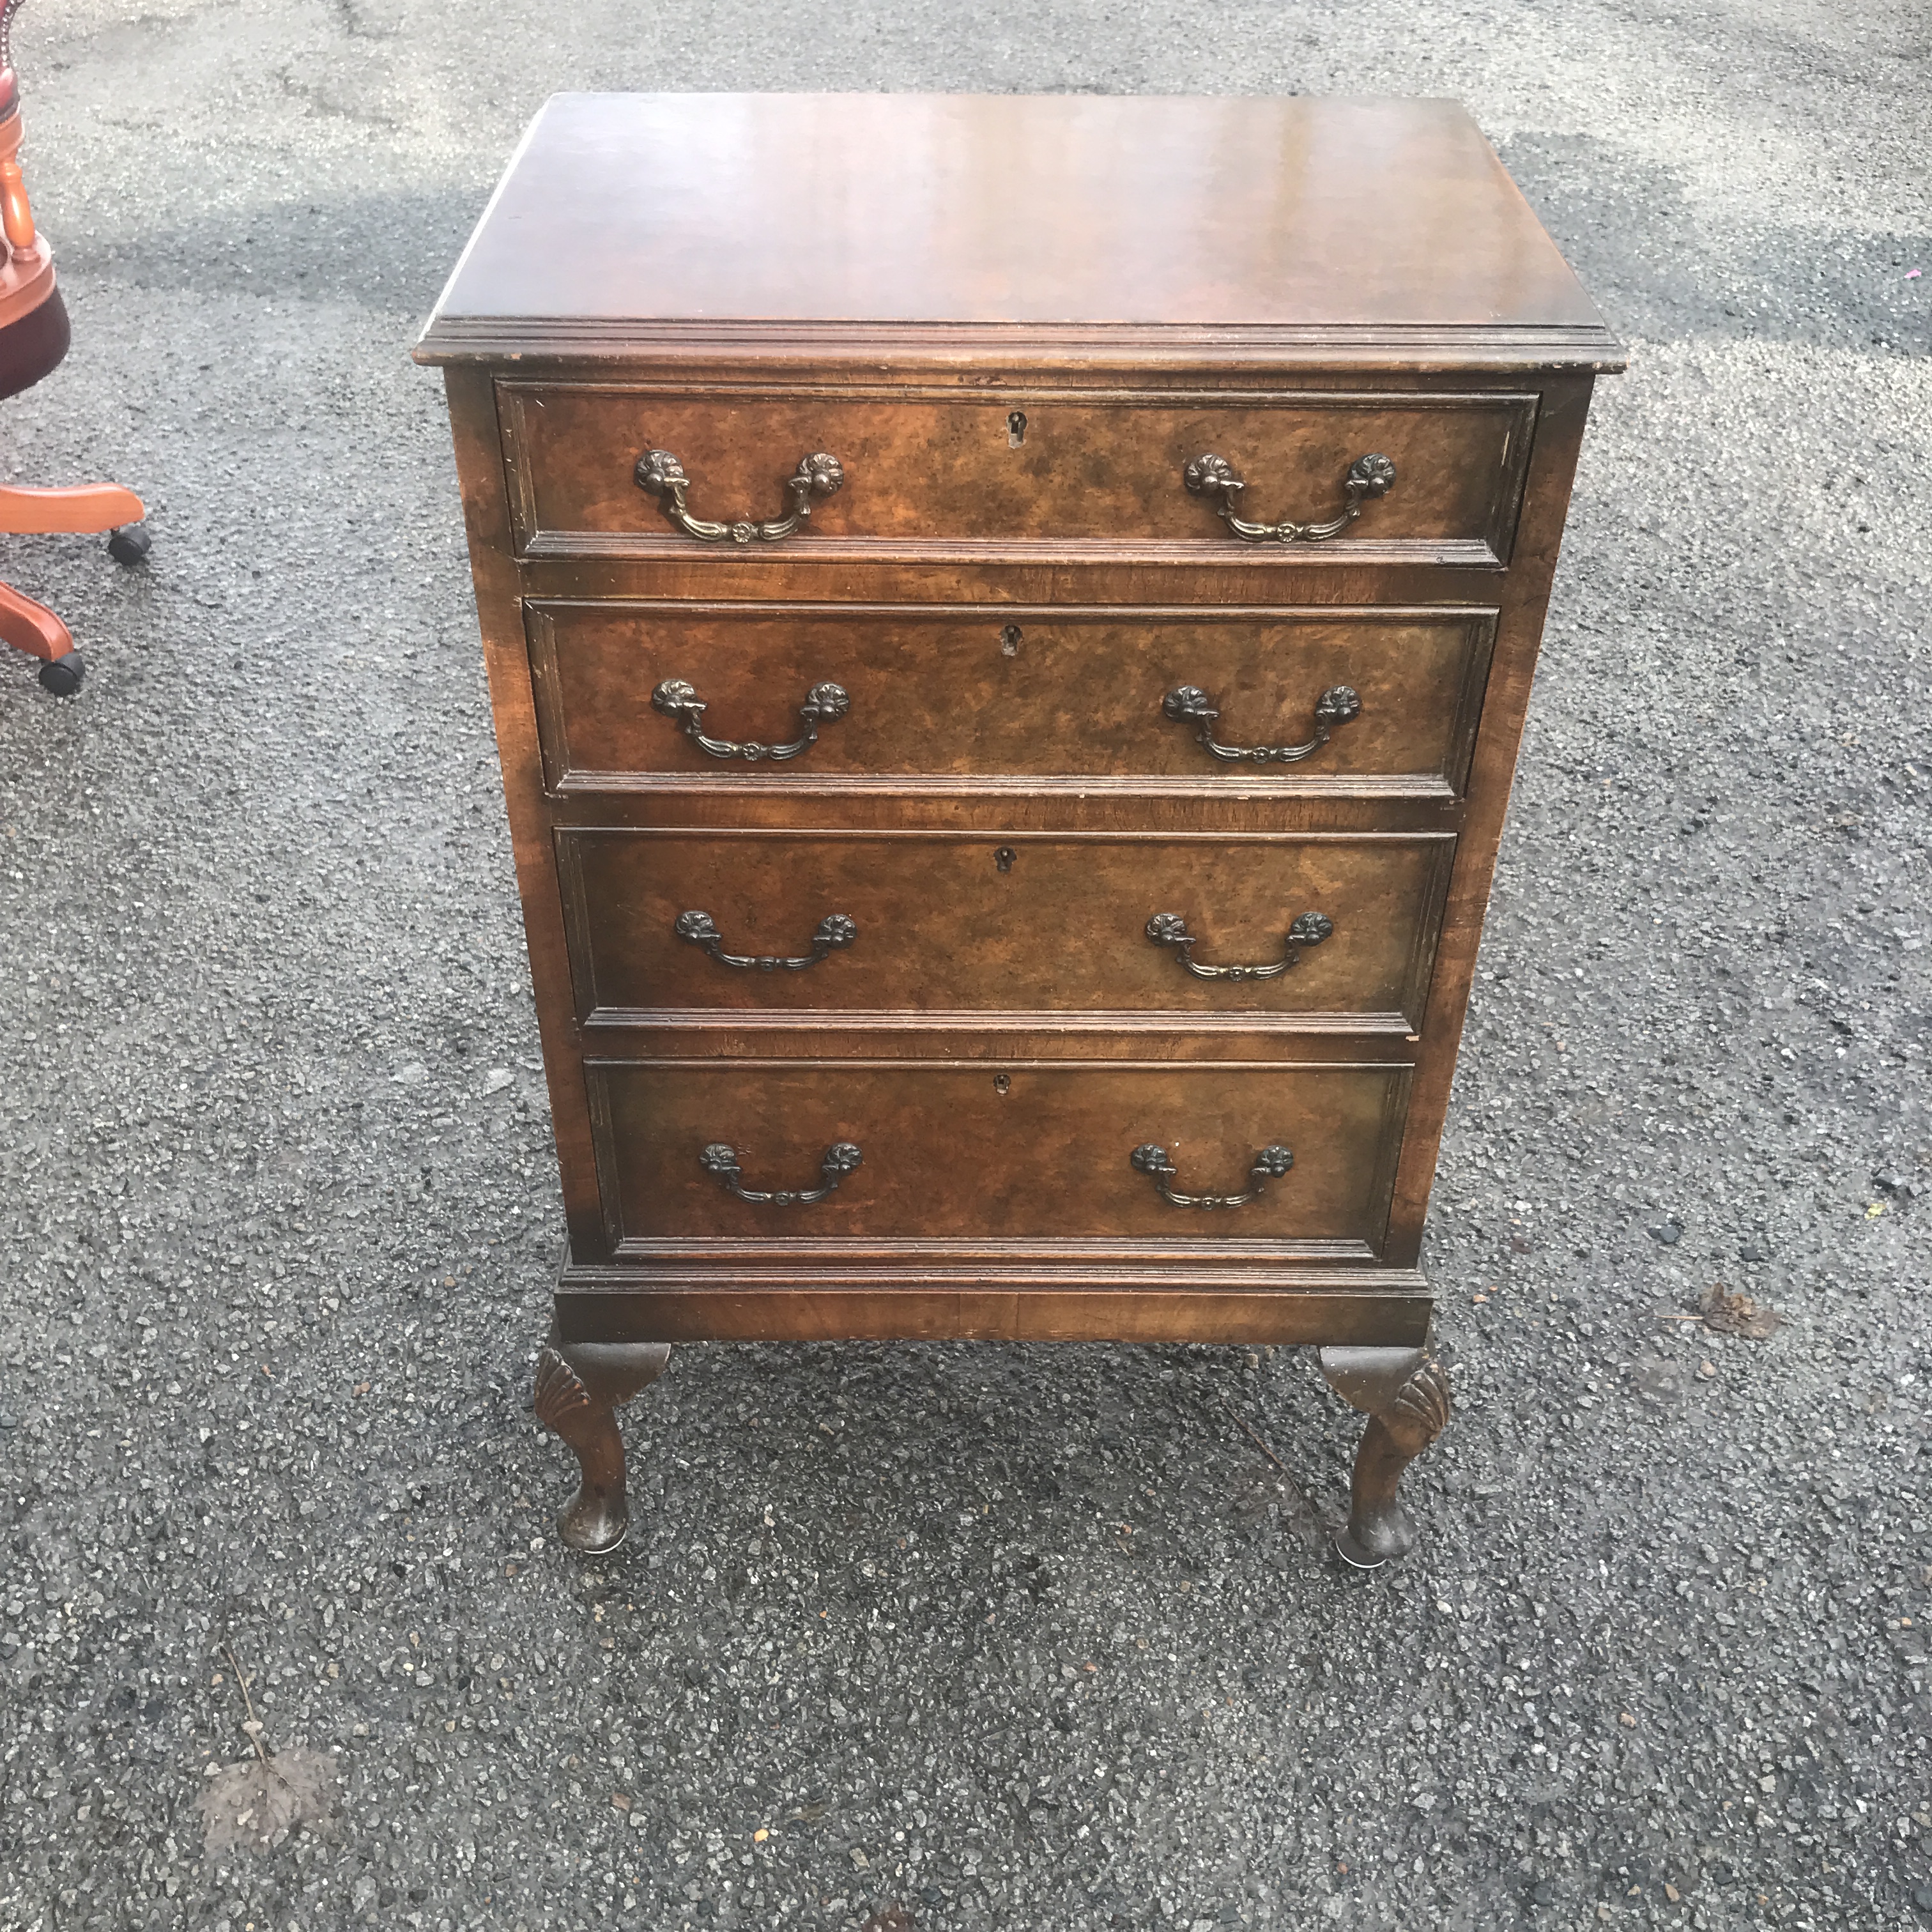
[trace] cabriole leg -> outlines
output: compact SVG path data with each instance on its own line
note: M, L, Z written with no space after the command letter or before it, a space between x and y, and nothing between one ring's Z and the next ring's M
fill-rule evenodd
M624 1448L614 1411L663 1373L670 1350L667 1344L574 1342L561 1340L554 1323L537 1360L534 1406L538 1420L568 1443L578 1456L581 1472L580 1487L557 1518L558 1532L567 1546L586 1554L607 1554L623 1543L628 1526Z
M1328 1383L1348 1404L1370 1416L1354 1466L1348 1526L1336 1539L1337 1552L1352 1566L1371 1569L1409 1552L1418 1538L1416 1526L1397 1493L1401 1476L1409 1463L1436 1439L1450 1417L1448 1374L1426 1348L1328 1347L1319 1350L1322 1370Z

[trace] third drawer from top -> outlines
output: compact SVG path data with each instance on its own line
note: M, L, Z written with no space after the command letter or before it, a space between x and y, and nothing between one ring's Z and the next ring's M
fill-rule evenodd
M710 830L566 826L555 834L579 1017L620 1026L661 1012L922 1014L1104 1012L1241 1018L1322 1030L1413 1032L1420 1028L1456 840L1450 832L1185 834Z

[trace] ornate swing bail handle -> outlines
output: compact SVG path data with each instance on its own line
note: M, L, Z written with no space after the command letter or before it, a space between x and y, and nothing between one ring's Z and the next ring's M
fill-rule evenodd
M679 938L699 946L713 958L729 967L771 970L779 969L800 970L814 966L834 950L854 944L857 937L856 924L849 915L841 913L830 914L820 921L811 940L812 951L806 956L734 956L724 951L722 932L710 913L697 909L680 914L673 928Z
M1286 1146L1274 1143L1256 1153L1250 1170L1250 1187L1240 1194L1192 1196L1177 1192L1168 1184L1177 1171L1166 1148L1148 1143L1132 1150L1130 1162L1136 1171L1149 1177L1162 1197L1175 1206L1210 1210L1237 1208L1259 1198L1268 1181L1284 1177L1292 1168L1295 1157Z
M714 758L781 762L795 758L817 742L818 724L838 721L848 713L852 700L844 688L833 682L820 682L812 687L798 711L802 728L797 740L776 746L712 739L701 728L707 705L688 681L676 679L662 681L652 691L652 708L674 722L695 744Z
M1333 921L1318 910L1300 914L1290 923L1281 960L1253 965L1207 965L1196 962L1192 950L1202 941L1188 932L1184 916L1172 913L1158 914L1148 921L1144 929L1147 938L1155 944L1174 946L1178 962L1192 976L1203 980L1224 980L1240 982L1269 980L1282 974L1295 964L1302 950L1324 942L1334 932Z
M742 1184L742 1172L736 1150L728 1144L709 1144L699 1155L700 1166L729 1192L751 1204L784 1206L809 1204L823 1199L836 1190L842 1180L862 1166L862 1150L856 1144L841 1142L827 1148L819 1167L824 1184L815 1190L758 1191L747 1190Z
M1334 728L1358 718L1364 706L1354 688L1340 686L1327 688L1321 694L1313 710L1314 735L1302 743L1282 746L1242 746L1220 742L1214 729L1221 715L1211 696L1202 688L1184 685L1167 693L1162 704L1165 717L1196 727L1198 741L1218 761L1261 764L1298 763L1328 745Z
M1396 482L1396 465L1385 454L1369 454L1357 458L1346 472L1343 486L1344 504L1340 514L1328 521L1259 523L1244 520L1236 514L1236 504L1246 482L1223 458L1209 453L1192 460L1184 469L1184 482L1189 493L1209 497L1232 535L1244 542L1287 543L1322 541L1337 535L1359 515L1366 501L1386 495Z
M690 479L677 456L668 450L652 449L640 458L634 469L635 482L648 494L658 498L667 518L688 535L707 542L776 542L790 536L809 520L814 498L828 498L841 489L845 478L837 458L822 451L803 456L784 486L792 502L789 514L766 522L748 519L718 523L691 516L687 502Z

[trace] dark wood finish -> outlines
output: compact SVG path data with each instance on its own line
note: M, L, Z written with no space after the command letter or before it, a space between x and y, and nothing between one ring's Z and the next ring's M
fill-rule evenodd
M788 1063L721 1059L698 1052L687 1060L646 1063L595 1060L590 1066L610 1252L618 1258L664 1252L669 1240L738 1239L810 1259L828 1248L940 1237L982 1250L995 1237L1006 1252L1079 1240L1122 1252L1150 1240L1181 1262L1198 1246L1373 1260L1382 1245L1408 1070L1396 1065L1243 1067L1002 1063L968 1067L906 1062ZM1280 1142L1294 1151L1294 1169L1247 1207L1212 1214L1172 1208L1128 1162L1138 1144L1168 1147L1183 1171L1182 1186L1224 1192L1239 1185L1258 1150ZM856 1143L866 1164L826 1199L805 1207L754 1207L727 1194L699 1166L700 1150L716 1142L736 1148L755 1188L798 1190L816 1184L820 1155L835 1142Z
M972 1336L1312 1342L1342 1394L1369 1414L1344 1556L1375 1563L1413 1540L1396 1484L1448 1414L1417 1262L1461 1024L1591 388L1616 350L1466 115L1442 103L563 96L539 118L418 351L446 370L570 1232L544 1395L586 1457L574 1540L608 1540L622 1457L610 1406L572 1352L712 1337ZM1324 542L1241 542L1180 472L1210 452L1242 473L1250 519L1333 518L1357 457L1392 457L1396 484ZM1183 684L1208 692L1224 745L1300 747L1325 689L1353 688L1361 709L1294 764L1217 761L1161 702ZM1202 964L1277 961L1298 913L1334 922L1272 979L1196 979L1146 921L1179 914ZM692 516L768 526L715 544L681 532L633 474L648 448L677 456ZM784 760L711 757L651 693L682 680L716 740L802 748ZM792 472L814 450L837 456L844 480L777 540ZM810 964L733 967L673 929L698 910L718 952ZM1174 1205L1175 1195L1252 1197L1211 1210Z
M626 790L658 772L740 778L752 767L721 767L649 704L650 691L667 678L690 681L709 704L710 728L769 740L789 730L802 694L827 680L850 692L853 709L784 776L788 784L831 773L884 790L897 778L1118 777L1138 788L1146 779L1174 778L1298 795L1351 782L1370 796L1444 797L1460 790L1475 730L1496 619L1493 609L1109 610L1105 608L756 605L604 601L528 604L532 662L548 781L555 790ZM1319 696L1331 686L1355 689L1362 712L1308 761L1265 768L1220 764L1161 709L1167 692L1186 684L1206 688L1222 710L1222 736L1258 743L1305 738Z
M1339 1553L1354 1568L1372 1569L1409 1552L1418 1539L1417 1527L1398 1494L1398 1484L1408 1465L1437 1439L1450 1417L1448 1377L1440 1364L1423 1348L1330 1346L1319 1350L1321 1370L1332 1388L1353 1406L1370 1415L1353 1472L1350 1516L1347 1530L1336 1539Z
M1330 545L1479 564L1507 560L1534 414L1534 395L1140 391L1124 396L1003 386L971 398L905 386L827 390L638 389L620 386L500 383L498 392L518 548L529 554L682 550L688 544L634 478L638 459L653 448L673 451L693 479L693 512L718 520L773 518L784 508L783 482L807 453L830 452L842 466L845 483L788 542L802 551L835 553L868 538L865 555L931 556L937 546L964 546L977 553L1056 541L1136 550L1163 544L1185 556L1237 548L1208 501L1184 487L1185 466L1205 452L1222 455L1247 478L1248 514L1308 520L1334 514L1355 458L1385 454L1396 464L1396 484Z
M968 1265L918 1253L848 1266L822 1264L804 1286L796 1269L758 1263L728 1251L638 1268L572 1264L560 1276L555 1301L559 1322L579 1335L610 1340L900 1339L1317 1344L1336 1340L1420 1345L1427 1336L1432 1298L1418 1273L1321 1264L1244 1269L1234 1288L1227 1268L1181 1262L1094 1264L1064 1258L1034 1263L995 1257Z
M686 350L788 349L850 334L855 352L917 353L922 346L997 358L1012 335L1045 337L1087 354L1198 354L1224 339L1260 338L1275 359L1332 362L1340 350L1387 364L1508 357L1515 364L1614 359L1617 351L1592 304L1463 108L1451 100L843 94L561 95L545 104L443 293L422 344L434 360L551 353L648 358Z
M623 1446L614 1412L663 1372L670 1351L665 1343L566 1341L554 1326L537 1359L532 1406L539 1420L568 1443L578 1458L581 1474L580 1489L557 1517L559 1533L567 1546L586 1553L607 1553L620 1546L628 1532L628 1514Z
M572 932L578 1011L585 1020L633 1024L664 1010L959 1016L1111 1012L1128 1024L1138 1012L1292 1017L1310 1028L1416 1030L1454 842L1449 835L1177 836L1172 835L730 831L692 834L573 827L558 832L560 879ZM806 968L760 970L721 964L676 934L679 915L693 908L710 914L735 956L812 957L811 936L826 916L848 915L857 936ZM1204 965L1294 961L1280 976L1264 981L1205 980L1188 973L1173 948L1148 938L1149 920L1178 913L1202 942L1192 956ZM1312 945L1288 942L1293 920L1312 912L1331 921L1333 932Z
M1456 867L1444 922L1424 1032L1430 1050L1422 1059L1398 1180L1398 1222L1412 1232L1395 1257L1407 1265L1418 1260L1431 1184L1534 670L1536 656L1587 412L1588 382L1552 383L1546 389L1509 612L1510 645L1492 665L1471 778Z

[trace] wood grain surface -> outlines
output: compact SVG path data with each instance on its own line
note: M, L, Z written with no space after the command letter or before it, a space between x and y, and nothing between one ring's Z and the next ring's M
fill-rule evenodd
M583 828L557 834L579 1014L620 1024L662 1009L979 1014L1092 1011L1320 1016L1339 1030L1374 1018L1407 1029L1419 1023L1454 838L1423 836L1186 838L1160 834L995 836L912 832L865 835L820 830L680 834ZM674 922L689 909L710 914L730 954L812 958L811 938L823 919L842 914L854 921L857 936L803 969L733 968L678 936ZM1294 963L1267 981L1203 980L1145 932L1150 917L1177 913L1201 942L1192 956L1202 966ZM1291 922L1310 912L1325 916L1334 930L1316 945L1289 945Z
M886 337L903 353L934 331L968 343L990 331L1123 337L1268 332L1289 352L1300 331L1326 344L1367 334L1384 356L1514 334L1516 358L1615 353L1597 313L1465 109L1454 100L1339 98L580 94L553 96L532 124L439 302L419 351L426 358L677 343L782 342L846 331Z
M570 1233L558 1316L567 1338L638 1343L698 1335L1003 1334L1294 1340L1411 1349L1425 1339L1428 1291L1413 1270L1593 374L1616 350L1466 114L1448 103L564 97L542 116L452 282L419 352L445 360ZM830 450L847 482L782 543L708 545L676 530L633 476L646 448L676 453L700 518L778 517L800 457ZM1357 456L1390 456L1398 483L1331 542L1239 543L1180 472L1211 452L1246 478L1242 514L1262 520L1332 515ZM754 766L710 758L650 703L665 678L695 685L718 737L782 742L812 684L840 683L852 704L796 762ZM1363 711L1295 766L1222 764L1160 702L1183 683L1208 692L1227 744L1301 742L1323 689L1354 687ZM1278 958L1288 920L1316 910L1335 930L1274 980L1198 980L1144 935L1153 913L1182 916L1207 964ZM1144 1141L1168 1146L1183 1190L1232 1192L1274 1140L1296 1163L1247 1205L1212 1214L1171 1206L1127 1157ZM734 953L795 956L829 913L851 916L856 938L803 971L727 967L674 934L687 910L707 911ZM698 1163L707 1142L736 1147L748 1188L809 1190L832 1141L858 1143L863 1163L821 1202L788 1208L736 1198ZM863 166L867 138L903 144L896 169Z
M693 1060L590 1063L601 1169L614 1252L662 1237L852 1244L943 1238L984 1246L1081 1240L1100 1244L1325 1244L1327 1252L1374 1259L1382 1244L1408 1070L1395 1066L1213 1066L781 1062ZM1129 1162L1134 1148L1148 1142L1168 1148L1184 1192L1225 1195L1243 1190L1256 1154L1278 1142L1294 1152L1295 1167L1245 1207L1214 1212L1172 1207ZM752 1204L730 1195L699 1163L706 1144L726 1143L738 1151L748 1189L799 1190L819 1186L820 1157L836 1142L856 1144L866 1163L824 1201L792 1207Z
M671 677L691 682L708 706L704 726L711 735L780 742L796 734L797 707L814 684L833 681L851 696L852 709L784 775L789 782L818 776L1184 777L1290 791L1355 778L1402 781L1423 796L1460 790L1468 763L1494 628L1494 611L1420 608L1262 609L1202 606L1116 611L1088 606L770 605L602 599L533 602L526 608L546 773L551 787L589 791L646 772L704 773L728 786L753 768L709 757L648 702L655 685ZM1222 742L1261 746L1306 742L1321 694L1337 685L1357 692L1361 712L1305 761L1265 766L1220 764L1161 709L1167 692L1186 684L1205 689L1222 713L1216 732Z
M1095 396L1004 385L980 395L922 394L916 386L765 390L502 382L498 388L520 549L574 538L582 550L608 532L676 550L706 548L674 526L634 476L639 458L656 448L674 453L689 477L692 514L716 520L779 518L790 506L784 483L805 455L825 451L839 459L845 482L787 544L821 550L855 538L905 543L1079 541L1123 546L1156 541L1205 550L1235 548L1209 499L1184 487L1185 466L1205 453L1222 456L1245 480L1240 514L1250 519L1306 522L1334 518L1345 505L1345 478L1356 458L1380 453L1396 464L1396 483L1328 547L1459 544L1496 561L1507 560L1534 407L1534 397L1441 391L1195 392L1148 388Z

